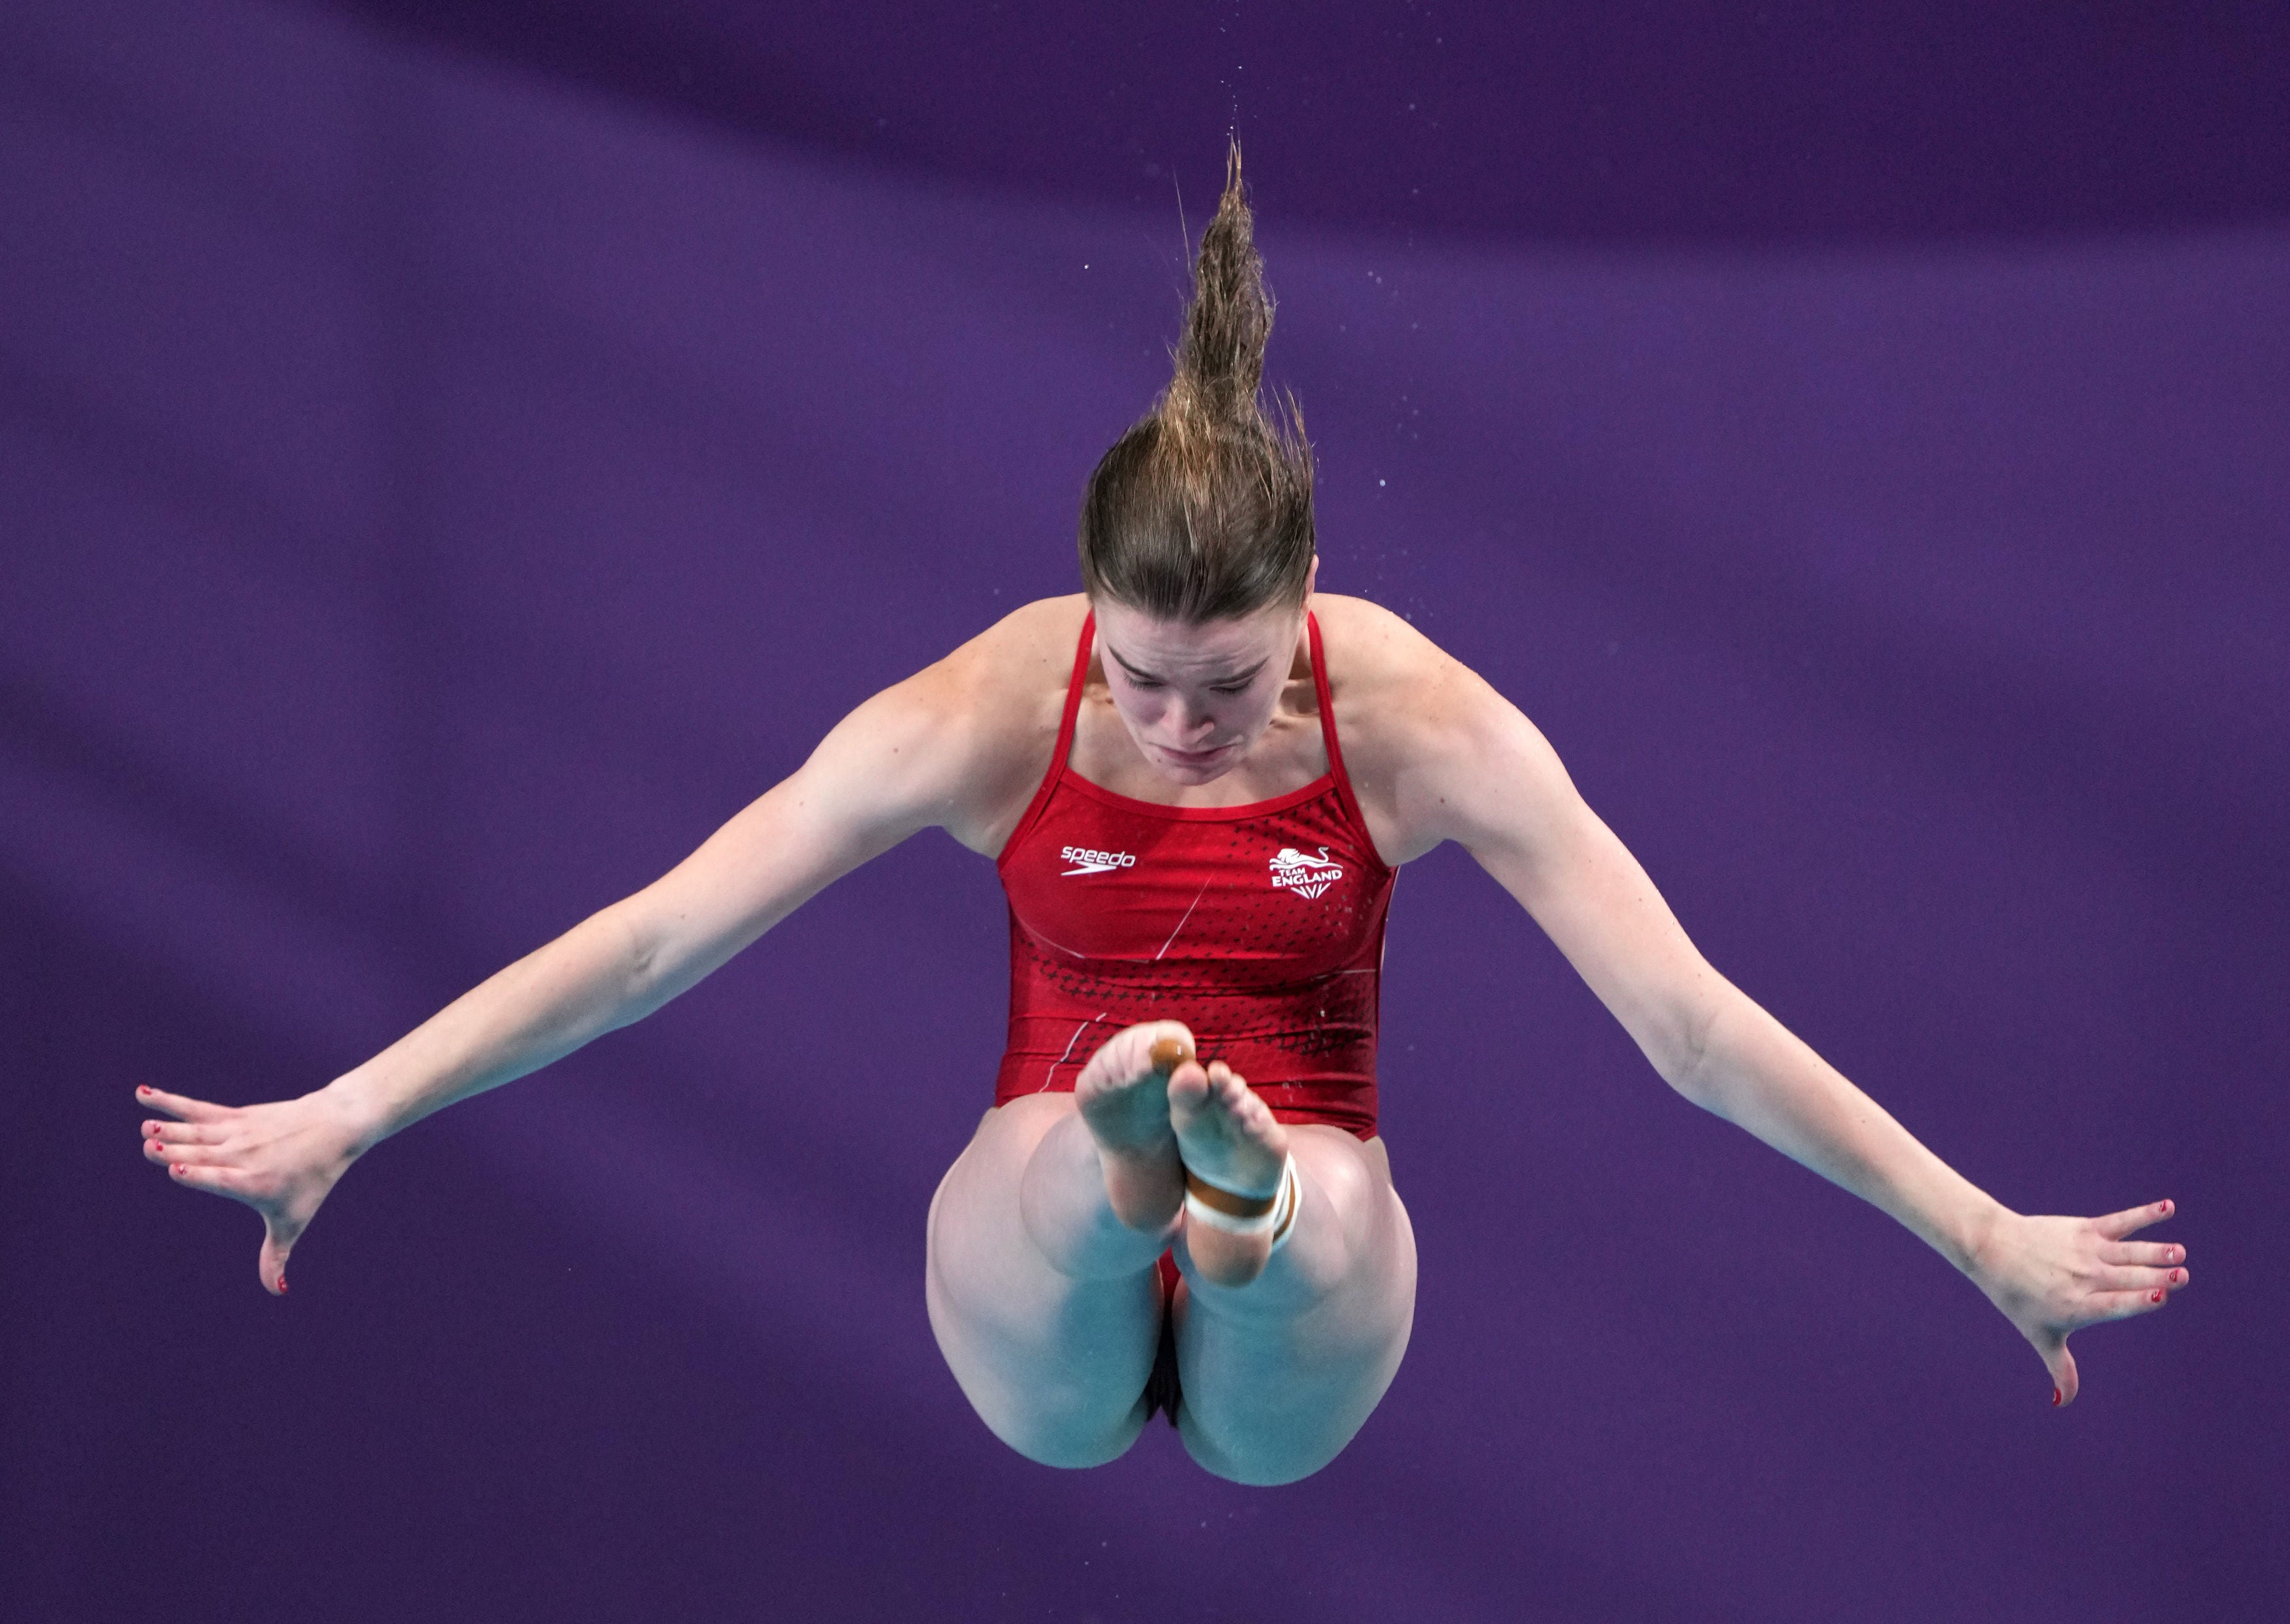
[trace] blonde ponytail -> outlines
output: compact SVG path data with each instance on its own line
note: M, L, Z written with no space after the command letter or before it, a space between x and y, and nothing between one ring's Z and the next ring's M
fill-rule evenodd
M1258 395L1274 310L1253 239L1253 220L1242 187L1237 140L1229 148L1226 187L1201 243L1173 380L1151 409L1109 449L1091 476L1080 516L1079 552L1085 584L1093 597L1111 598L1165 619L1191 623L1243 614L1272 602L1301 603L1313 550L1312 460L1293 398L1277 417L1266 413Z

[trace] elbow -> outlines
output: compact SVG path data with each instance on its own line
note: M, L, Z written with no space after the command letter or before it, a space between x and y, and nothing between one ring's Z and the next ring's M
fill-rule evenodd
M1701 1103L1701 1090L1708 1050L1707 1024L1702 1022L1685 1034L1666 1056L1656 1061L1656 1069L1676 1092L1697 1104Z
M1714 1091L1717 1069L1712 1060L1727 1000L1715 999L1700 1002L1687 1011L1674 1037L1656 1061L1657 1069L1674 1091L1699 1107L1715 1111Z
M607 1018L607 1029L615 1029L642 1018L663 1000L661 988L664 945L660 932L645 929L622 902L603 911L595 921L608 932L609 954L617 965L617 989Z

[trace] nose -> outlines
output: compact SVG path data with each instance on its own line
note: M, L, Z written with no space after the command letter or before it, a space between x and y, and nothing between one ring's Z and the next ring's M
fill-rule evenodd
M1192 701L1180 699L1174 706L1180 738L1189 740L1203 740L1215 730L1215 716L1211 711Z

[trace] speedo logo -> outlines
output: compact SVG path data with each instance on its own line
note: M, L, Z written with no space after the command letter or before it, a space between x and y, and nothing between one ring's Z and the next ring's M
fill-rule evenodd
M1061 877L1102 873L1134 866L1137 860L1134 855L1125 852L1107 852L1069 845L1061 849L1061 858L1075 866L1065 870Z
M1317 898L1345 873L1341 864L1329 858L1327 846L1322 845L1317 857L1309 856L1293 848L1285 848L1269 860L1269 882L1275 887L1286 889L1307 898Z

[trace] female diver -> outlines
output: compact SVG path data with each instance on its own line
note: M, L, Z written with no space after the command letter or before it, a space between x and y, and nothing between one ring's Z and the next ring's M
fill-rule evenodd
M929 826L996 860L1012 902L1012 1011L994 1104L939 1188L928 1215L927 1308L945 1359L988 1428L1036 1461L1080 1468L1121 1455L1158 1407L1211 1473L1253 1484L1302 1478L1341 1452L1393 1380L1413 1322L1416 1252L1375 1127L1377 980L1394 871L1446 840L1459 841L1545 930L1672 1088L1893 1215L1971 1277L2044 1356L2059 1405L2078 1390L2067 1336L2085 1324L2156 1309L2189 1278L2182 1246L2127 1238L2172 1212L2164 1201L2096 1219L2020 1216L1969 1184L1701 958L1637 863L1580 797L1552 750L1520 711L1397 617L1360 599L1316 595L1311 463L1293 410L1269 416L1257 394L1271 316L1234 150L1219 212L1204 237L1173 383L1093 471L1079 523L1083 595L1032 604L845 718L806 761L666 875L485 981L377 1056L303 1098L233 1109L145 1088L144 1152L181 1184L243 1200L265 1217L260 1280L284 1294L287 1257L338 1179L364 1149L445 1105L522 1076L668 1003L840 876Z

